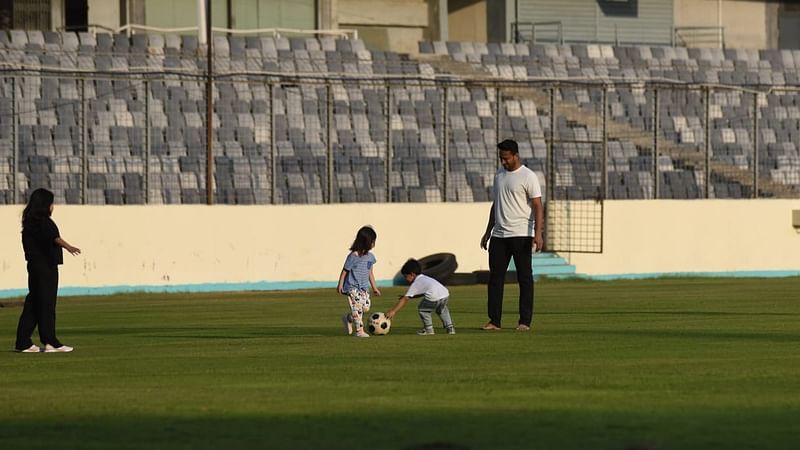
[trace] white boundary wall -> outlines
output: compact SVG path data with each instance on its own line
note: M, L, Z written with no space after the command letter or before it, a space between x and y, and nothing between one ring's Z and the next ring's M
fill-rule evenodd
M488 257L478 244L491 206L487 203L440 204L390 204L283 206L56 206L54 217L65 239L84 250L77 258L65 253L60 282L61 287L103 288L113 286L146 286L219 285L242 283L263 283L296 288L298 282L318 281L334 286L349 246L358 227L371 223L378 232L376 279L391 280L406 259L441 252L456 253L460 273L488 269ZM562 254L583 274L593 276L634 274L800 272L800 235L792 226L792 209L800 209L800 200L649 200L605 202L604 254ZM0 207L0 291L26 288L26 273L20 238L21 205Z
M375 276L382 281L392 279L406 259L446 251L457 254L460 266L466 271L487 267L486 256L478 246L491 206L485 204L399 204L255 206L199 205L165 206L56 206L53 217L66 241L82 249L83 255L73 257L65 252L65 263L60 270L60 286L100 287L122 285L169 285L265 282L330 281L334 287L349 248L359 227L367 223L375 227L377 235ZM20 206L0 206L0 290L26 287L26 272L20 240Z
M595 275L714 273L734 273L758 275L762 272L783 272L787 275L800 273L800 235L792 224L792 210L800 209L800 200L627 200L625 201L605 201L603 254L566 254L579 273Z

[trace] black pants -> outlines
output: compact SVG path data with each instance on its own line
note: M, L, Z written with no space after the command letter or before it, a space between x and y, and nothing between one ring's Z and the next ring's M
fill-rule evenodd
M497 238L492 236L489 246L489 259L490 277L488 287L488 315L491 323L499 327L501 322L504 286L505 278L510 260L513 257L517 272L517 278L519 286L519 324L530 326L533 319L534 294L533 289L532 258L532 237Z
M58 267L40 262L27 262L29 292L26 297L22 313L18 324L16 342L16 349L21 350L29 348L33 343L31 339L34 329L38 326L39 336L42 344L49 344L57 348L62 345L57 339L55 330L56 316L56 304L58 285Z

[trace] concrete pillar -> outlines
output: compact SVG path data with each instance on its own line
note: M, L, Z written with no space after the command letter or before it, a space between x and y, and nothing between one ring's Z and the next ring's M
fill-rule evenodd
M337 9L337 0L318 0L319 10L318 9L317 27L321 29L339 29Z

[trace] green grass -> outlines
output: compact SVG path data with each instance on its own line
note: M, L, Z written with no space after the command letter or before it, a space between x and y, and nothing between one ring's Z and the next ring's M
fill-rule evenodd
M796 449L800 416L800 279L673 279L619 282L545 281L536 284L536 313L533 333L516 333L516 287L507 286L504 331L491 333L477 330L485 320L485 287L452 287L450 304L458 335L414 336L419 321L413 302L396 317L391 335L360 340L341 335L339 319L347 303L332 291L171 295L134 295L59 299L58 316L59 338L78 349L72 354L17 354L10 351L20 307L0 307L0 322L9 351L0 352L0 448L175 449L267 448L272 449L614 449L637 448L678 449ZM393 287L374 300L373 310L387 310L402 290Z

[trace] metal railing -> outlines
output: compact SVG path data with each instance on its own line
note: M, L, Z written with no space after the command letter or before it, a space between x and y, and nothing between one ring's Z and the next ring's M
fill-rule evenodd
M725 48L725 28L713 26L683 26L681 27L674 27L672 35L671 46L696 47L710 47Z
M598 43L619 45L623 44L620 38L620 29L618 24L614 24L612 32L613 39L565 39L564 24L560 21L545 21L543 22L511 22L511 42L532 44L543 43L549 43L562 45L566 43ZM712 47L725 48L725 27L705 26L682 26L673 28L670 34L670 45L688 47ZM635 44L642 44L641 40ZM663 46L666 42L660 42Z
M561 21L548 21L544 22L511 22L512 32L512 38L515 43L551 43L564 44L563 31L563 26Z
M536 81L405 79L327 79L305 80L248 74L214 80L214 115L209 121L204 110L206 96L203 77L174 74L57 75L6 72L0 86L0 176L5 177L6 203L22 203L31 188L60 186L62 200L71 203L115 203L121 175L141 176L141 187L122 197L122 203L176 203L154 179L168 172L180 177L181 203L242 203L224 190L253 190L247 203L311 203L425 201L486 201L496 160L493 144L509 136L520 141L524 160L543 175L551 199L704 198L797 197L800 187L796 150L784 149L800 131L773 128L762 115L765 110L783 125L798 123L782 120L789 109L769 105L793 104L800 94L796 88L777 88L766 92L719 86L686 86L652 83ZM247 172L239 172L224 165L238 158L249 159ZM215 127L212 157L205 155L207 127ZM113 174L114 183L103 179L102 174ZM203 192L211 184L212 199Z
M61 32L72 32L85 30L94 36L98 33L114 33L116 30L113 28L104 25L98 24L91 24L91 23L84 26L60 26L56 28L56 31Z
M354 29L310 29L276 28L235 29L220 27L211 27L213 32L235 35L253 35L279 37L284 36L299 36L320 37L327 36L346 39L358 39L358 30ZM190 32L198 33L198 26L174 28L165 28L155 27L138 24L128 24L115 29L116 33L124 33L128 35L134 34L140 31L162 34L176 34Z

